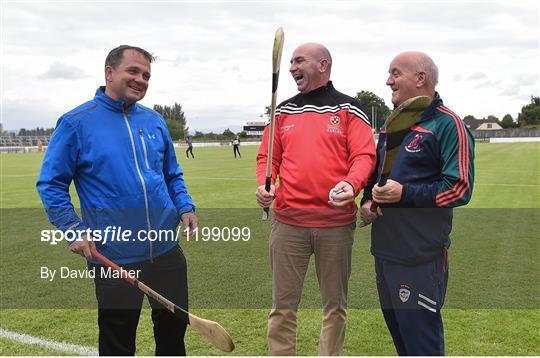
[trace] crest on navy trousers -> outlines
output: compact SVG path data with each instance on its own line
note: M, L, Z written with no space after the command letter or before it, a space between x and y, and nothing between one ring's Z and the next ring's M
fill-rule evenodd
M410 291L409 287L405 285L401 285L400 289L399 290L399 297L402 302L407 302L410 297Z

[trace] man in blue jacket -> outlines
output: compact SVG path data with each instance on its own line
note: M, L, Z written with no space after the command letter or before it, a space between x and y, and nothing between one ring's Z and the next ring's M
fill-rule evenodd
M387 183L382 186L376 184L383 162L386 139L386 133L381 132L377 148L377 168L365 189L362 201L361 217L364 226L373 222L371 233L371 251L375 258L376 281L383 315L399 355L445 355L444 335L441 311L444 302L448 277L448 251L452 226L452 208L467 204L472 196L474 177L474 140L471 133L460 118L445 105L435 89L438 81L438 69L432 59L423 52L409 51L397 55L390 64L387 84L392 92L392 102L396 107L408 99L417 96L427 96L433 101L406 134L395 158ZM380 205L382 217L370 211L372 200Z
M126 269L139 273L137 278L185 309L188 305L186 261L175 235L159 237L155 233L175 233L180 220L183 227L193 231L197 226L195 207L184 183L182 170L177 162L172 141L163 118L156 112L137 103L145 96L151 74L152 55L141 48L123 45L111 50L105 61L105 86L98 88L93 99L66 113L59 119L45 156L37 185L38 190L50 220L59 230L83 233L79 239L70 242L69 248L72 252L84 256L95 273L96 296L98 301L99 355L134 355L136 330L143 301L143 294L122 280L101 275L101 266L91 258L90 246L96 245L97 250ZM185 355L184 336L188 319L182 321L150 299L157 355ZM73 180L80 200L82 219L76 213L70 199L69 186ZM104 235L107 231L121 231L123 236Z

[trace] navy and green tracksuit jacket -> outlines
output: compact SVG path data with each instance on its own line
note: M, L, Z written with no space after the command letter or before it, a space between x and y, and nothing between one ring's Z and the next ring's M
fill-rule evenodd
M449 235L452 223L452 208L469 203L472 194L474 177L474 140L471 133L460 118L445 106L437 92L434 100L404 138L394 162L389 178L402 184L403 190L400 202L381 206L383 215L372 223L372 243L371 252L376 257L404 264L416 264L430 261L440 256L444 248L450 245ZM376 170L364 191L363 201L372 199L372 189L376 182L382 167L385 146L386 134L381 131L377 148L377 163Z

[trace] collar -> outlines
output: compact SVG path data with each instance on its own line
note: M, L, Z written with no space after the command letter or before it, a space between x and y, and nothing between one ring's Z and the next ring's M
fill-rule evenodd
M325 93L325 92L330 90L334 90L334 88L332 82L333 81L328 81L326 84L318 88L306 93L302 94L302 95L307 97L316 96Z
M132 104L124 110L125 101L121 100L115 100L105 94L105 86L101 86L96 90L94 100L109 109L118 112L123 112L130 113L136 110L137 106L137 103Z
M436 111L436 108L444 104L438 92L435 92L434 98L430 105L424 112L420 118L420 119L416 121L417 124L428 120L432 118L433 118L434 115Z

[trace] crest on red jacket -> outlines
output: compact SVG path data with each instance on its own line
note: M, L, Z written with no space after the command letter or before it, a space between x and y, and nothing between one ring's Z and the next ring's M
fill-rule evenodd
M329 119L330 123L327 127L327 132L337 134L341 134L342 132L341 126L340 123L340 117L337 115L331 115Z

